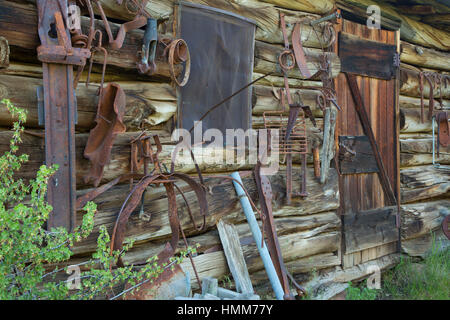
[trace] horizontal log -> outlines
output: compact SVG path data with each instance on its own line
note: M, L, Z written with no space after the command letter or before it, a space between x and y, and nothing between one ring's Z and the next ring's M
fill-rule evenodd
M254 84L259 85L279 87L284 87L284 78L280 76L271 75L263 78L259 80ZM307 86L322 86L322 82L313 80L305 80L293 78L288 78L288 83L290 88L299 88ZM263 76L264 75L260 73L254 72L252 75L252 79L253 81Z
M401 160L400 158L401 167L405 167L418 166L432 164L433 162L432 155L430 154L406 154L406 153L400 155ZM441 165L449 165L450 163L450 157L448 153L447 154L443 154L439 156L441 157L435 159L435 162L440 164Z
M421 119L421 110L417 108L400 108L400 133L428 133L432 132L432 124L430 120L428 120L428 106L424 105L424 120L422 124Z
M429 235L431 231L435 230L441 227L442 222L445 216L450 214L450 200L446 199L447 200L441 200L428 202L424 202L402 205L401 218L401 236L403 240L415 238L425 235Z
M126 113L124 117L124 122L128 129L139 129L143 124L156 125L169 119L176 111L176 101L175 90L168 84L143 82L119 81L115 83L118 83L126 93ZM28 116L26 126L32 128L38 127L38 118L36 88L42 84L42 79L5 75L0 74L0 99L4 98L8 98L18 107L28 110ZM81 83L76 89L77 99L78 121L76 129L85 131L95 126L95 115L96 117L98 99L97 92L99 87L98 83L92 83L88 88ZM11 125L12 120L4 105L0 105L0 124L6 126Z
M253 103L252 115L261 115L265 112L270 111L283 111L280 101L275 95L275 92L278 96L279 87L274 87L255 85L252 90L253 98ZM299 102L301 98L302 105L309 106L316 117L323 117L323 113L317 103L320 93L318 90L300 89L291 88L290 91L292 97L294 101ZM285 105L284 110L288 111L289 109L287 105Z
M230 274L223 251L200 255L194 258L194 263L200 278L211 276L219 278ZM332 253L328 252L325 254L319 254L311 256L299 257L294 261L286 262L286 267L292 272L304 272L305 269L309 271L338 265L337 257ZM338 249L338 236L333 236L334 232L327 236L324 234L315 238L304 239L304 241L291 239L291 245L295 245L295 251L301 254L302 248L307 252L311 252L325 248L331 249L332 248ZM256 247L250 246L244 246L243 249L250 275L253 285L260 285L267 282L267 275L263 267L262 261L258 254ZM289 251L290 245L286 245L287 237L279 237L281 250L284 257ZM188 270L192 275L194 272L191 262L186 259L182 264L183 269ZM309 268L304 265L308 262L310 263L314 262L314 267ZM196 282L192 282L192 286L195 290L198 287Z
M450 66L448 62L450 59L450 54L447 52L439 51L412 44L404 41L402 41L401 44L400 59L401 61L412 65L434 69L450 71Z
M35 53L36 48L41 44L37 32L37 24L38 20L36 7L33 5L28 5L1 0L0 3L0 33L9 41L12 52L11 57L16 57L16 48L22 51ZM96 27L103 32L103 45L108 51L108 55L107 59L109 65L131 70L137 75L136 65L138 58L137 54L141 49L144 30L134 30L127 33L123 46L120 50L112 50L107 43L108 39L102 20L96 20ZM161 55L164 48L162 44L159 44L156 59L157 70L153 76L170 77L169 66L166 60ZM87 34L89 27L89 19L82 17L82 29ZM103 64L105 57L101 54L95 54L94 58L94 62L98 64ZM110 22L111 30L114 35L118 33L119 25ZM26 59L37 60L36 56L27 55Z
M450 191L450 176L441 170L436 168L431 165L421 166L400 169L401 193L401 203L408 203L436 197L442 197L448 195Z
M340 220L335 212L327 212L303 216L284 217L280 209L275 219L275 225L278 236L288 239L295 237L299 239L312 238L315 230L319 230L317 234L324 232L334 231L338 229L340 225ZM158 241L151 241L136 245L124 256L123 261L132 264L144 263L150 257L156 254L163 249L165 242L160 240ZM220 238L216 229L212 230L200 235L189 237L187 240L189 246L198 246L197 251L198 254L206 254L215 251L223 250ZM240 219L240 223L236 225L241 245L249 258L245 261L253 264L252 259L257 259L257 249L253 250L251 244L255 245L254 241L248 226L245 220ZM295 256L299 254L308 256L310 250L318 250L317 248L301 247L294 249L301 249L306 251L303 254L296 251L292 254L288 252L288 241L284 241L285 245L284 257L285 261L289 261L296 260ZM177 252L184 249L184 243L181 239L178 244Z
M8 67L0 70L1 75L21 76L42 79L42 64L38 63L29 63L17 61L12 61ZM111 66L105 69L104 82L125 81L144 81L148 82L149 80L148 76L131 73L123 72L125 70ZM102 76L102 66L94 64L90 76L90 82L95 83L100 83ZM88 71L86 67L80 77L80 82L82 86L87 81Z
M370 0L340 0L337 2L346 4L360 10L360 12L365 14L361 16L365 16L367 7L371 5L377 5L381 10L381 24L385 27L390 27L385 24L386 18L392 21L394 20L401 22L400 31L401 39L409 42L423 46L440 50L447 51L450 49L450 33L435 28L431 26L415 20L399 13L395 9L395 7Z
M438 13L434 15L431 16L423 17L421 21L427 24L429 24L437 28L448 31L450 26L450 14L448 11L448 5L447 8L447 12L445 13Z
M270 44L260 41L255 41L255 57L254 72L265 74L273 72L277 75L282 76L283 74L279 66L278 57L280 53L284 50L284 46ZM320 49L304 48L308 68L311 74L314 74L320 70L320 60L325 53L330 62L331 78L335 78L340 72L340 60L336 53L332 52L323 53ZM287 72L289 78L295 78L304 79L305 77L296 66Z
M450 242L444 234L443 235L442 229L438 229L429 234L426 234L420 237L415 238L402 241L401 245L402 247L402 251L410 256L415 257L425 258L429 255L434 252L440 252L444 250L450 246Z
M313 179L313 169L308 169L307 174L308 183L307 190L311 195L303 199L294 196L291 206L285 206L285 183L284 178L285 172L281 171L279 175L270 176L273 192L273 198L274 216L279 217L301 216L334 210L339 206L337 179L337 175L334 170L330 170L330 178L324 186ZM136 240L136 244L157 240L167 239L171 233L167 212L167 197L163 187L154 188L146 193L144 211L147 215L151 215L150 221L135 214L131 215L126 232L127 241L132 239ZM237 224L244 221L244 216L233 186L230 181L211 177L205 177L205 183L211 192L206 194L209 207L209 214L206 220L206 231L215 228L216 221L225 217L232 223ZM86 240L75 245L73 249L77 254L95 251L99 225L104 225L111 232L118 212L129 191L129 185L117 185L93 201L99 206L95 218L93 234ZM194 228L187 213L184 209L185 205L182 198L178 194L177 201L180 209L179 214L180 220L185 232L188 237L198 233ZM201 225L202 219L199 215L199 209L195 194L187 185L179 183L189 203L197 225ZM253 200L257 201L257 192L252 175L246 175L243 179L244 185ZM307 222L303 221L300 225L289 227L299 231L307 225L313 225L324 220L317 220L318 222ZM294 191L298 188L300 179L299 175L293 175L293 181ZM79 212L77 220L80 224L83 212ZM77 193L81 195L89 190L84 190Z
M425 139L424 137L420 138L400 139L400 149L401 153L412 153L410 154L419 153L427 153L432 154L432 144L433 140L431 135ZM450 154L450 146L444 148L441 144L439 147L440 153L445 154ZM437 145L434 146L437 148Z
M303 280L302 283L305 287L309 289L309 292L313 294L318 290L329 284L336 283L346 283L353 281L364 279L373 274L374 270L373 267L377 267L381 271L394 267L400 260L400 254L396 253L393 253L374 260L370 261L345 269L340 266L338 266L334 269L319 275L320 276L315 276L309 275L307 280Z
M253 169L256 159L247 156L241 161L237 159L237 150L230 148L226 149L220 148L212 153L200 147L196 147L192 149L199 167L202 172L211 173ZM129 140L130 136L136 137L139 133L129 134L119 134L112 147L110 159L109 163L104 168L104 174L101 183L107 182L121 175L129 172L130 154L130 147ZM44 162L44 140L38 137L27 135L27 143L20 145L19 152L29 154L31 159L18 174L18 177L28 179L32 177L37 170ZM87 133L76 134L76 180L79 187L84 186L83 177L89 172L90 162L82 156L88 137ZM188 173L195 173L196 169L189 152L180 153L176 156L175 169L178 171ZM162 142L162 150L159 156L160 163L166 165L169 169L171 165L172 153L175 148L174 143L169 141L166 143ZM8 150L12 131L2 131L0 134L0 154ZM298 154L293 157L293 163L300 163L300 157ZM310 139L319 139L320 132L311 132L315 135ZM247 144L245 151L247 155L254 154L249 152ZM309 163L312 163L312 156L309 154ZM155 134L161 132L161 130L154 130ZM295 167L294 172L299 169Z
M421 104L421 99L418 97L413 97L401 95L399 97L399 106L401 109L406 108L420 108ZM443 99L443 107L446 109L450 109L450 100L447 100ZM424 107L426 110L429 104L429 99L424 99ZM439 104L437 101L434 103Z
M400 71L400 94L413 97L420 97L420 89L419 72L411 69L401 68ZM429 98L430 94L430 87L428 82L424 77L423 86L423 93L424 97ZM450 99L450 86L442 85L442 95L444 99ZM436 98L440 97L440 87L433 89L433 96Z
M280 27L279 8L273 5L252 0L248 0L236 2L231 2L227 0L194 0L190 2L215 8L231 12L255 21L257 27L255 37L258 40L273 43L284 43L282 32ZM303 46L308 47L322 48L321 42L326 48L330 43L334 36L328 28L324 30L323 26L316 26L316 33L309 25L303 24L301 38ZM168 19L173 13L174 4L178 1L168 0L155 0L148 2L145 9L153 18L160 19ZM101 0L105 13L109 17L125 21L133 19L133 15L126 10L124 1L121 6L114 0ZM308 14L287 10L283 10L286 14L287 31L290 38L294 23L301 18L312 19L316 19L317 15Z
M405 167L419 165L432 164L433 159L432 158L432 144L433 140L430 135L429 137L400 139L400 163L401 167ZM435 156L435 161L442 164L446 164L450 163L450 147L439 146L439 158L437 158L437 153ZM437 145L434 146L437 148Z
M331 0L261 0L262 2L269 3L273 4L279 7L299 11L314 13L319 14L324 14L329 12L334 8L335 1Z
M151 127L166 121L176 112L176 99L175 90L168 84L152 82L132 81L113 81L119 84L124 89L127 96L127 109L125 117L125 123L128 130L138 130L144 125ZM13 64L15 67L8 72L9 68L0 71L0 99L8 98L17 106L28 110L28 119L26 126L30 128L38 128L36 87L42 84L42 67L34 65ZM77 98L78 122L76 128L80 131L85 131L95 126L95 116L97 108L97 92L99 85L95 80L100 80L98 74L93 74L90 85L87 89L82 81L76 90ZM258 114L270 110L277 110L278 102L273 94L272 87L254 85L253 90L253 113ZM317 106L317 97L320 91L292 88L293 97L296 98L296 92L300 93L305 105L309 105L314 112L315 116L321 117L321 111ZM4 106L0 106L0 124L4 126L10 126L13 120L7 112ZM111 76L108 80L118 80Z

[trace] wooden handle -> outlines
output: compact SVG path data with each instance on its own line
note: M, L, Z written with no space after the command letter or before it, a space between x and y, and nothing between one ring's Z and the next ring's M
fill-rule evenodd
M314 169L314 173L315 177L319 178L320 176L320 161L319 152L319 148L313 148L313 155Z

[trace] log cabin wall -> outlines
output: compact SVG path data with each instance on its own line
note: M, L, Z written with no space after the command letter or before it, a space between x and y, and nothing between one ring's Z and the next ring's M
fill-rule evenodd
M400 183L402 210L402 249L410 255L423 255L430 244L430 231L438 231L443 216L449 213L450 174L432 167L431 142L431 121L420 122L420 96L417 71L424 70L448 74L450 70L450 34L447 26L430 25L421 17L402 14L386 4L376 3L402 22L401 35L401 70L399 104L401 117L400 126ZM323 281L347 282L367 275L364 265L375 258L381 268L393 266L398 256L389 248L378 248L376 256L368 256L346 269L342 269L341 244L341 221L338 215L339 199L338 175L335 169L331 168L327 182L321 185L313 175L312 156L308 153L308 197L304 199L294 198L290 206L285 206L284 167L280 174L271 178L274 195L274 215L280 243L287 269L303 284L315 283L317 273ZM106 81L119 83L128 97L125 118L126 132L118 135L112 149L110 163L105 167L102 184L129 171L130 140L145 129L160 136L163 147L160 159L168 165L174 145L170 138L177 101L176 91L171 82L167 62L161 55L163 47L159 45L157 56L157 73L152 76L139 75L135 67L137 51L142 41L144 30L135 30L126 35L124 47L120 51L108 50ZM236 225L252 281L262 293L269 287L265 272L232 184L213 178L214 173L227 174L240 169L246 187L254 201L258 200L256 186L250 173L251 165L207 165L199 158L198 162L211 192L207 196L210 209L205 232L199 233L193 229L182 199L178 199L180 220L190 244L201 244L194 260L200 277L211 276L223 279L229 272L216 227L218 220L224 218ZM273 96L273 88L283 88L283 78L277 67L277 54L283 49L283 38L279 23L279 10L285 11L287 23L292 23L301 18L315 19L331 11L336 3L331 0L250 0L242 1L220 0L194 0L192 2L232 12L256 21L255 48L253 79L272 71L276 73L259 81L253 86L252 127L262 127L262 112L278 109L279 101ZM43 132L38 124L36 87L42 83L42 68L36 56L36 47L40 44L37 32L37 12L34 0L0 1L0 37L5 37L9 44L9 66L0 65L0 98L8 98L19 107L28 110L27 132L35 133ZM145 211L152 214L150 220L133 213L128 223L126 237L135 240L135 244L124 260L130 263L139 263L159 252L170 237L170 228L167 213L167 199L164 188L153 188L145 197ZM82 156L89 132L95 125L98 89L103 58L100 54L95 56L90 86L85 87L86 73L77 89L78 117L76 137L77 194L82 195L93 187L84 183L83 178L89 170L89 161ZM129 184L116 186L95 200L98 206L93 235L73 248L75 255L70 263L83 261L95 248L99 225L105 225L111 233L118 212L129 190ZM295 68L289 74L289 83L292 91L301 93L305 104L310 105L317 119L318 127L314 128L308 120L309 145L321 147L322 139L323 113L317 105L317 91L300 88L304 86L321 85L320 80L305 80ZM21 177L31 178L44 160L44 140L35 135L24 133L20 151L30 155L30 161L22 168ZM313 74L321 51L321 39L330 44L334 35L320 27L316 33L306 24L302 28L302 40ZM160 36L170 34L175 0L152 0L146 10L159 20L158 31ZM120 24L134 18L114 0L101 0L115 35ZM0 105L0 152L7 150L9 143L11 120L4 107ZM194 193L185 185L180 185L192 206L194 216L198 216ZM340 71L339 56L330 52L332 76L337 77ZM450 165L449 149L441 148L440 163ZM443 89L443 105L450 109L450 87ZM178 165L175 170L195 174L194 165ZM425 105L428 106L429 88L426 82L424 87ZM88 27L88 19L82 18L82 28ZM363 8L374 2L358 1ZM190 270L190 262L186 259L182 266ZM297 173L294 177L294 187L300 183ZM354 1L338 1L351 5L355 5ZM96 24L103 30L102 23L99 19ZM81 221L82 211L76 218ZM294 165L294 173L300 170Z

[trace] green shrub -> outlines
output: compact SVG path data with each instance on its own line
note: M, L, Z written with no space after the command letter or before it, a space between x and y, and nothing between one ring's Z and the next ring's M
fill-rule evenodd
M367 287L367 284L365 280L359 287L357 286L353 286L351 282L349 282L349 285L346 290L346 300L375 300L379 292L375 289L371 289Z
M195 248L190 248L161 266L157 262L157 256L150 257L146 264L139 269L130 264L119 268L115 267L118 258L131 248L133 242L126 244L121 252L117 251L110 254L110 238L105 226L100 226L96 252L88 259L76 266L84 266L83 271L79 274L80 286L79 290L69 290L68 281L56 278L64 271L68 271L68 267L56 268L52 271L48 271L48 264L60 264L68 261L74 253L70 249L74 243L86 238L93 230L96 205L90 201L84 208L85 212L81 226L77 227L72 233L68 233L65 228L57 228L47 231L43 227L53 208L45 200L48 179L57 170L57 166L48 167L43 164L36 174L36 178L26 183L21 179L15 179L14 174L20 170L22 165L28 161L28 154L17 155L18 145L22 142L21 135L24 130L22 125L26 120L26 111L16 107L6 98L1 103L5 104L12 116L18 118L13 127L13 135L10 141L10 150L0 157L0 299L91 299L111 294L113 299L120 297L128 291L114 292L112 288L125 282L136 289L141 284L157 278L165 269L181 262L188 253L195 252Z

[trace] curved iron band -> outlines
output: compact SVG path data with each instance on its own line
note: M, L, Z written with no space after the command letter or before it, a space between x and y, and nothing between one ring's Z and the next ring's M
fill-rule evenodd
M127 197L119 212L113 231L110 250L111 254L115 250L121 250L123 247L123 242L125 234L126 225L131 214L140 202L143 193L147 186L153 183L161 183L165 186L168 198L169 211L169 220L172 232L172 238L168 246L163 250L165 257L167 253L170 257L177 246L179 238L179 221L177 212L176 197L174 187L174 181L170 178L177 178L186 182L195 192L199 202L200 213L203 217L203 223L202 228L204 228L208 209L205 192L201 185L185 174L177 173L173 173L168 175L164 174L156 174L142 178ZM119 257L118 266L124 265Z
M278 61L282 70L285 72L290 70L294 68L295 66L295 62L296 60L293 52L291 51L293 50L285 50L281 52L278 58ZM294 62L291 64L287 64L288 58L289 57L291 57L291 60Z
M181 87L185 85L188 81L190 75L191 63L189 49L186 42L182 39L175 39L166 47L165 52L168 52L168 60L170 68L169 69L171 77L175 81L177 85ZM175 74L174 65L182 62L186 62L184 76L182 81L180 82L177 78Z

